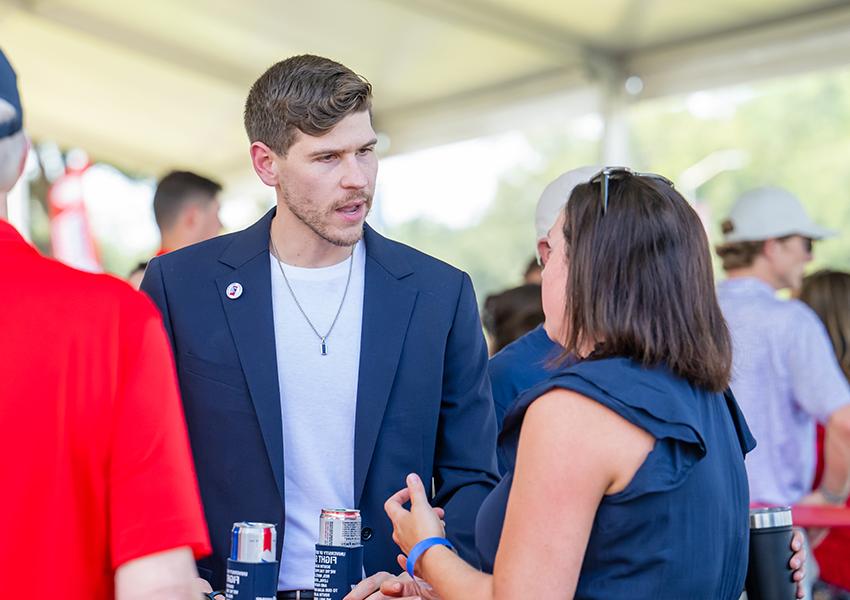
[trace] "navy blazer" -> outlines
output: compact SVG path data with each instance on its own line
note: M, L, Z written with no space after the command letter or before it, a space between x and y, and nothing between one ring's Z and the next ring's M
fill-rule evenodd
M353 476L356 508L361 509L366 573L399 572L391 524L382 507L387 498L405 485L405 476L412 471L433 484L433 504L446 508L447 535L466 559L474 563L474 520L481 502L498 481L495 456L496 426L487 371L487 353L471 281L465 273L402 244L384 238L366 225L364 235L366 254L364 303L355 431ZM271 289L269 238L274 208L249 229L212 239L151 260L141 286L159 307L172 344L205 514L214 554L199 562L199 571L217 589L223 588L232 524L245 519L279 524L277 537L279 558L284 534L284 454ZM350 452L351 448L335 448L334 439L318 439L315 449L332 461L336 452ZM235 281L244 287L241 297L230 300L224 289Z

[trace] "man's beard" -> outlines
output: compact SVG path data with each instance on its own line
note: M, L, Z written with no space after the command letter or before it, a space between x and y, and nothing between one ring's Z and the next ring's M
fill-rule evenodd
M363 228L359 227L347 235L341 233L335 235L328 223L327 215L333 215L339 208L356 200L364 200L367 217L372 206L372 194L366 191L351 192L343 201L336 204L325 212L313 208L306 202L295 200L285 188L282 188L284 200L290 212L322 239L333 245L341 247L350 247L357 243L363 236Z

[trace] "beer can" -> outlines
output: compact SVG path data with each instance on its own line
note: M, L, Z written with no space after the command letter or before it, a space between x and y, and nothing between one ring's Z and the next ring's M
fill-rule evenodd
M247 563L268 563L276 561L276 529L274 524L251 522L239 522L233 524L231 544L231 560Z
M354 548L361 545L361 518L360 511L356 509L322 509L320 519L319 545Z

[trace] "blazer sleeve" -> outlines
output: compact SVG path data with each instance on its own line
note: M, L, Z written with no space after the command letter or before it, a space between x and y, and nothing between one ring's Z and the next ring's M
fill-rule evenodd
M167 301L160 258L154 258L148 264L139 290L145 293L151 298L159 311L163 321L163 325L168 336L172 348L174 351L174 340L172 326Z
M446 347L441 405L434 466L434 504L445 507L447 535L462 557L473 564L478 563L474 542L475 519L480 505L498 481L496 455L497 428L487 368L488 355L471 280L464 272L458 302Z

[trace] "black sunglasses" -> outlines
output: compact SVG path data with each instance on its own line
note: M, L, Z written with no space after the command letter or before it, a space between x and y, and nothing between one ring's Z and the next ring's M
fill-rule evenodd
M797 234L793 234L777 238L779 241L784 242L795 237L800 237L803 242L803 246L805 250L809 255L813 252L814 239Z
M659 181L668 185L672 188L674 187L673 182L667 178L658 174L643 172L637 172L626 167L616 166L611 166L603 169L595 175L589 181L590 184L601 184L602 194L602 214L606 214L608 205L609 183L610 179L624 179L628 177L643 177Z

